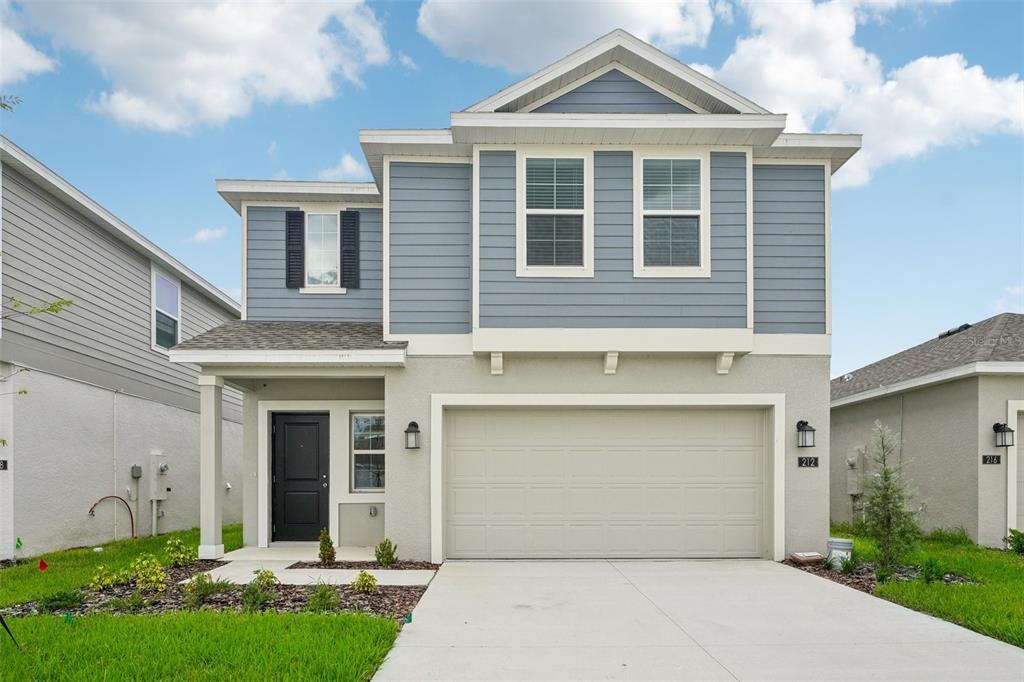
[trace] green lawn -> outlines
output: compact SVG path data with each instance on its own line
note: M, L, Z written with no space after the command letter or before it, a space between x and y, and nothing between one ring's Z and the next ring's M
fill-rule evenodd
M894 581L879 585L874 592L877 596L919 611L927 613L1020 647L1024 647L1024 556L980 547L964 539L947 535L925 539L905 563L919 565L928 557L936 558L944 571L975 579L980 584L948 585L941 583L927 584L921 581ZM833 536L854 538L856 551L867 561L873 561L875 548L871 540L858 536L850 527L832 527Z
M393 644L398 628L396 621L359 614L312 615L267 613L247 615L235 613L203 611L156 616L132 616L92 615L66 623L63 617L41 616L13 619L9 622L22 648L18 652L5 635L0 643L3 677L12 680L100 680L297 679L368 680Z
M126 568L137 555L144 553L152 553L165 563L164 548L168 538L178 537L191 546L198 546L199 538L198 528L161 535L114 542L104 545L104 552L96 552L90 547L59 551L41 555L48 565L48 570L40 572L38 568L39 557L33 557L16 566L0 570L0 607L31 601L58 591L84 587L92 577L97 566L101 564L116 570ZM223 528L223 539L226 552L242 546L242 525L230 525Z

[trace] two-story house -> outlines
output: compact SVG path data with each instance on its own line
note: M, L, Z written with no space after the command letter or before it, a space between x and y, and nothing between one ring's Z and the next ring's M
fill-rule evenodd
M36 555L56 549L98 544L117 539L193 527L198 523L199 411L198 367L171 363L167 353L177 342L239 317L240 309L234 301L14 143L0 135L0 188L2 192L0 347L0 463L0 560ZM224 391L222 412L227 483L238 482L242 434L240 393ZM238 521L241 515L241 491L225 492L225 520ZM56 312L30 312L65 299L72 304Z
M262 547L281 540L311 540L325 526L340 545L367 545L389 536L405 558L639 557L782 557L790 551L823 549L828 528L828 449L830 336L829 216L830 176L860 148L859 135L784 134L786 120L622 31L615 31L451 117L448 129L362 130L361 144L375 181L367 183L219 180L216 189L241 215L243 230L243 320L230 322L174 348L171 359L202 365L202 556L220 557L222 508L221 393L226 384L244 390L244 531L246 544Z

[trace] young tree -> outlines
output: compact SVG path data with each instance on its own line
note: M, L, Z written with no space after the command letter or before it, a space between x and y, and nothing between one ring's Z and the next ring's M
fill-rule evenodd
M911 496L902 477L903 464L895 460L894 454L899 441L889 428L876 421L869 451L873 464L865 482L864 505L865 531L876 542L877 552L876 569L880 577L890 575L901 559L913 550L920 535L917 519L920 510L910 510L909 505Z

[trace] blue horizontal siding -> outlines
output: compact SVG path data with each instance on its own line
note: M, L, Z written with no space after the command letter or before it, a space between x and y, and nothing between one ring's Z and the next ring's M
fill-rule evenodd
M694 113L693 111L661 93L617 70L613 69L539 107L533 111L540 113Z

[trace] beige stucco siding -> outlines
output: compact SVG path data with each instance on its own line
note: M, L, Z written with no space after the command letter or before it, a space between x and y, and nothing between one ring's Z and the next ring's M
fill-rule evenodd
M851 499L847 492L846 455L857 449L862 449L870 443L874 421L879 420L902 438L899 455L916 504L925 504L921 519L924 529L964 526L972 538L978 538L978 419L976 407L978 399L978 378L968 378L837 408L832 411L832 451L837 454L832 464L831 507L833 520L848 521L851 517Z
M616 375L605 375L601 356L555 357L506 355L503 375L491 375L488 357L409 357L405 368L388 369L385 381L385 407L388 448L385 530L388 536L397 543L404 558L423 559L430 558L430 434L425 432L421 450L402 449L402 433L409 421L417 421L421 426L430 424L430 396L434 393L622 393L784 393L786 397L785 469L786 551L823 550L828 526L828 383L829 359L824 356L747 356L737 359L728 375L717 375L713 357L622 356ZM818 446L813 453L821 458L820 468L797 468L795 438L792 426L799 419L806 419L818 428Z

